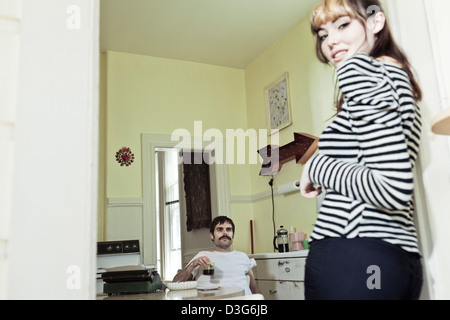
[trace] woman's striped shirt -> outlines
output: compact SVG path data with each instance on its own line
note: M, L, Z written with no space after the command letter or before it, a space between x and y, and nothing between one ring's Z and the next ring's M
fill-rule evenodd
M319 143L319 154L312 158L309 174L310 180L321 187L326 193L311 237L312 241L330 237L356 238L361 237L379 238L390 243L398 245L406 251L419 253L417 242L417 236L413 221L414 206L413 201L413 168L418 154L421 129L421 118L420 111L413 96L410 80L405 70L393 64L376 60L366 54L357 54L345 62L337 71L338 85L345 98L342 109L332 123L322 134Z

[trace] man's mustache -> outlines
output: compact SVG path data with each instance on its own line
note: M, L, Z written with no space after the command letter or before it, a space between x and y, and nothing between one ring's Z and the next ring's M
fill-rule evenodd
M228 238L227 239L231 240L231 238L227 236L223 236L218 239L221 240L224 238Z

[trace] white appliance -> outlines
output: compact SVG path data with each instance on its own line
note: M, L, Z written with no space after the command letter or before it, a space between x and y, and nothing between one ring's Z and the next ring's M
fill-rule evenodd
M97 242L97 273L96 282L97 293L103 293L103 281L101 277L102 273L104 273L106 268L135 265L141 265L141 258L139 240L126 240L122 241L115 241Z

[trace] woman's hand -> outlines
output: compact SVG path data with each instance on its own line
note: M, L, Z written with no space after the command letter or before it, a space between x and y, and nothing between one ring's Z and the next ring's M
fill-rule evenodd
M321 188L315 188L314 184L310 181L309 176L310 159L305 165L302 172L302 176L300 182L300 191L302 196L306 198L311 199L318 197L322 192Z

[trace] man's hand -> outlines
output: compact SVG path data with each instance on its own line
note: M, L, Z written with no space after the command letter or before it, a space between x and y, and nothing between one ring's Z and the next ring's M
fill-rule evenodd
M173 279L173 282L180 282L189 281L193 279L192 272L196 267L208 265L211 261L208 257L204 256L202 256L194 260L182 270L178 273L177 273Z
M201 267L208 265L211 261L207 256L203 256L198 258L193 261L192 261L191 265L193 265L193 269L198 266L203 266Z

